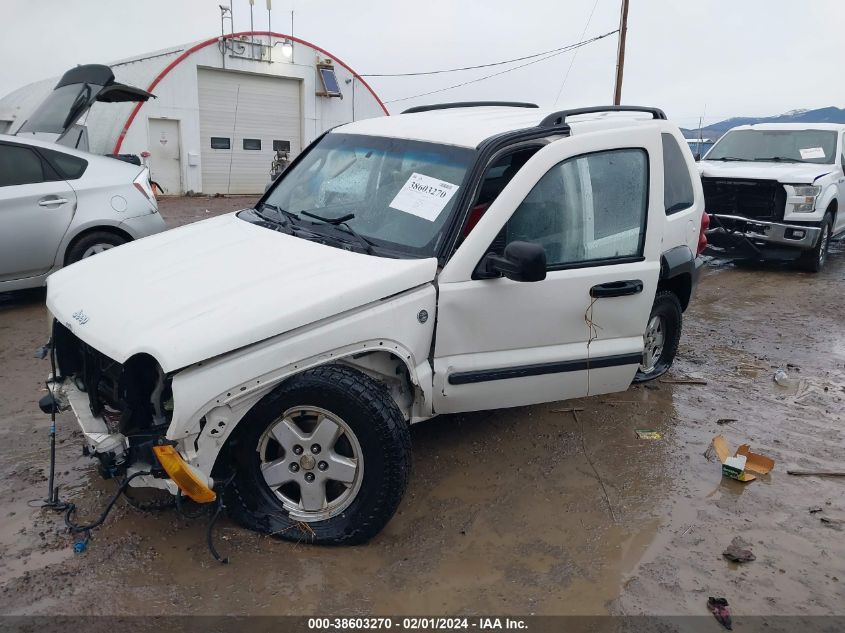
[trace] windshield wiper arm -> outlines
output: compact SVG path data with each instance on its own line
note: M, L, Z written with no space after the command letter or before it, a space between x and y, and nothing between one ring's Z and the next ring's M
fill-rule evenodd
M265 202L260 205L261 208L268 208L272 210L277 213L280 220L283 220L282 224L288 224L292 221L297 221L300 219L298 215L294 213L290 212L270 203Z
M705 159L709 161L711 160L716 161L746 161L747 159L740 158L734 157L709 157Z
M315 219L334 226L343 224L350 220L355 218L355 214L351 213L335 218L329 218L306 211L301 211L302 215Z
M373 254L373 249L374 243L353 229L347 222L355 218L355 214L351 213L335 218L328 218L306 211L300 211L302 215L315 219L336 227L342 228L353 237L357 239L367 254Z
M753 159L756 162L804 162L800 160L795 158L779 156L775 156L771 157L761 157Z

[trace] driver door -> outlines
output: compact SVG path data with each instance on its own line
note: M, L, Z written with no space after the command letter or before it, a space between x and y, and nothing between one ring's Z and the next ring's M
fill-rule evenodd
M537 152L499 195L439 275L438 315L434 353L434 411L444 413L527 405L627 389L642 358L643 335L657 287L660 265L660 244L665 217L662 206L662 157L656 125L648 124L555 141ZM515 240L543 244L547 260L546 278L536 282L519 282L504 278L479 279L479 263L490 250L501 254L504 245Z

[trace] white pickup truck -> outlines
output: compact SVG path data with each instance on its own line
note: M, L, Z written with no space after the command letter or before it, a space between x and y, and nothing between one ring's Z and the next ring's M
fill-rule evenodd
M327 543L359 543L376 535L394 513L406 488L411 462L409 426L439 414L518 406L625 390L635 380L649 380L666 371L673 361L704 246L704 199L692 156L677 127L657 108L612 107L553 112L529 104L463 103L416 108L401 115L350 123L323 134L298 157L253 208L200 222L116 248L55 273L49 280L47 303L54 319L52 345L55 369L49 383L55 398L41 408L73 407L88 446L107 475L133 477L131 485L157 487L207 502L222 494L229 513L247 527L290 539Z
M814 272L821 270L826 260L830 238L845 230L845 214L839 210L839 201L845 198L845 124L756 124L731 128L715 145L698 164L703 184L707 211L711 218L708 253L745 258L795 260L804 269Z

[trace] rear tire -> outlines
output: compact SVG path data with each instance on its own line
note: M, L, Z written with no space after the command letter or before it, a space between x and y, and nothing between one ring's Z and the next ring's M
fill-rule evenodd
M226 493L226 505L232 517L247 528L288 540L327 544L358 544L368 541L380 531L394 514L406 489L411 466L410 434L408 424L386 389L369 376L347 366L327 365L309 370L291 378L259 402L241 422L227 449L227 464L236 474ZM318 440L327 436L321 429L323 424L335 431L330 441Z
M112 248L123 244L127 242L126 238L115 233L104 231L96 231L85 235L74 242L68 250L65 261L65 265L69 265L91 256Z
M664 290L657 293L646 327L646 331L644 335L644 347L643 360L636 373L633 382L640 383L653 380L666 373L673 364L679 345L682 327L682 310L681 305L677 297L673 292Z
M815 247L802 255L798 261L799 267L805 271L817 273L821 271L827 259L832 229L832 217L828 212L824 217L821 224L821 233L818 241Z

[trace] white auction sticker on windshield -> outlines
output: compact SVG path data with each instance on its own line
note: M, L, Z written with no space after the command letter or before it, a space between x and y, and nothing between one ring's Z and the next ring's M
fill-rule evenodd
M821 159L825 158L825 153L822 147L813 147L811 148L803 148L799 150L802 160L817 159Z
M418 173L413 173L388 206L397 210L417 216L432 222L436 220L459 188L457 185L426 176Z

